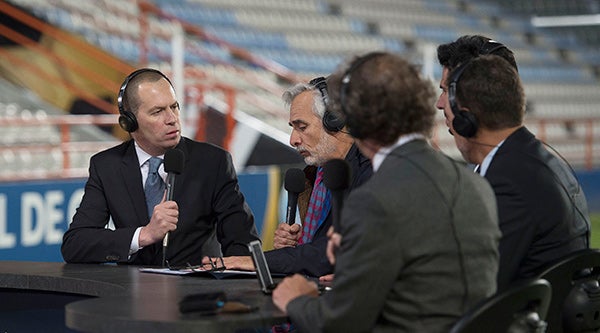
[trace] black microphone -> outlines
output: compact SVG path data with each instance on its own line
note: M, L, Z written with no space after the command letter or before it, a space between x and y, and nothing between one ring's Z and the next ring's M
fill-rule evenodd
M291 168L286 171L285 178L284 187L288 192L288 198L286 214L286 221L288 225L292 225L295 223L297 202L299 193L303 191L305 187L305 177L304 173L301 169L295 168Z
M174 186L176 176L182 173L184 166L184 154L181 150L174 148L167 151L164 156L164 169L167 174L166 189L167 191L166 196L166 200L169 201L173 200ZM167 232L164 237L163 242L163 267L165 266L166 258L166 250L168 245L169 239L169 232Z
M336 232L341 233L340 217L344 198L345 190L349 187L351 179L351 172L349 164L345 160L339 159L334 159L327 162L323 165L323 181L325 186L330 190L332 197L332 203L333 225Z
M175 148L169 150L165 153L164 160L164 171L167 172L167 176L166 187L167 191L166 200L171 201L173 197L174 185L175 180L175 176L181 174L183 170L184 166L184 153L180 150Z

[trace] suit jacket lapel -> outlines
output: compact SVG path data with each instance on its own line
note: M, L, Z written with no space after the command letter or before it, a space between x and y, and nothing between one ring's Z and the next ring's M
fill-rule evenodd
M149 216L147 216L147 211L145 198L142 183L142 179L138 160L133 141L131 141L124 154L122 160L121 168L120 170L122 179L129 198L138 218L139 225L146 225L149 221Z

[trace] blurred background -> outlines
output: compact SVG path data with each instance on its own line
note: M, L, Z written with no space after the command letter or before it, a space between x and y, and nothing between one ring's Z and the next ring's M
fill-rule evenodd
M182 106L183 135L216 144L232 153L242 189L255 214L264 249L272 248L272 232L284 216L281 212L286 201L281 178L287 169L304 165L289 143L288 115L280 98L284 90L295 83L330 74L345 59L368 51L385 50L401 54L417 64L437 89L442 72L436 58L436 47L466 34L482 34L503 43L514 51L528 98L526 124L537 136L556 149L571 164L586 193L594 222L593 246L600 247L600 59L600 0L477 0L93 0L0 0L0 260L62 261L59 250L62 236L81 198L90 156L129 137L117 124L117 93L124 78L136 68L151 67L161 70L172 79ZM445 126L441 111L432 144L454 158L461 159Z

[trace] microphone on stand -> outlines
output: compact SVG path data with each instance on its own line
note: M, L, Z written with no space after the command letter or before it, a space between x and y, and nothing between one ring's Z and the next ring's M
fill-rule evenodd
M175 149L170 149L165 153L164 160L164 169L167 173L166 190L167 190L166 197L167 201L173 201L174 185L176 176L182 173L184 166L184 154L181 150L174 148ZM167 232L164 237L163 242L163 267L165 266L166 260L166 251L168 246L169 238L169 232Z
M286 213L286 221L288 225L293 225L295 222L298 197L299 193L303 192L305 187L305 177L304 172L300 169L296 168L292 168L287 170L285 176L284 187L288 193L288 197Z
M326 162L323 166L323 181L325 186L330 190L332 197L332 204L333 224L335 232L341 233L341 228L340 221L345 191L349 187L351 179L351 172L349 164L345 160L339 159L334 159Z

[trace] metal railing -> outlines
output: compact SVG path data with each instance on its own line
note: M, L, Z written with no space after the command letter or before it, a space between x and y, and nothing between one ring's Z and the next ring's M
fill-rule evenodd
M1 182L35 179L62 178L74 178L87 177L87 159L76 166L72 161L74 154L82 154L89 156L121 142L117 140L87 141L77 141L73 139L72 131L74 126L84 125L113 126L117 123L117 115L66 115L62 116L49 116L44 119L25 119L17 117L0 117L0 128L16 128L52 126L58 131L60 139L58 142L30 142L26 140L9 145L0 145L0 158L7 152L16 156L20 154L43 154L49 155L51 151L60 151L60 167L53 169L45 169L43 165L25 165L17 170L11 170L5 167L0 172L0 178ZM549 118L532 118L527 120L526 125L535 133L537 137L551 145L576 168L589 170L600 167L600 119L594 118L581 119ZM438 134L432 138L432 144L451 156L460 158L458 152L455 148L452 136L448 135ZM567 129L555 131L550 131L552 127L563 126L567 120L576 130L574 134ZM434 133L443 133L446 126L444 122L440 120L437 124L438 128Z

